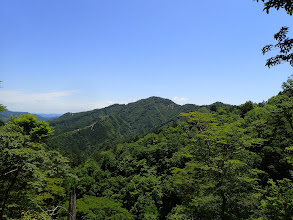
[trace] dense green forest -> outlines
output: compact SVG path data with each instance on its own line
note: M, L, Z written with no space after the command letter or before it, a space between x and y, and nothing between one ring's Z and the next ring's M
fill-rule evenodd
M137 139L142 136L157 129L172 123L177 120L180 113L185 112L197 111L204 112L210 112L211 107L222 107L227 105L218 102L212 105L204 106L200 106L189 104L180 106L170 100L157 97L152 97L125 105L116 104L102 109L97 109L92 111L77 113L68 113L50 122L50 125L55 128L55 135L48 140L48 144L51 149L56 149L71 158L73 163L78 164L80 160L84 160L89 155L96 151L112 146L123 141L127 141L131 139Z
M115 105L102 110L73 114L69 113L51 123L57 126L53 135L54 129L48 122L38 121L35 116L27 114L12 119L0 127L1 158L0 175L1 179L0 184L1 201L0 208L0 219L67 219L72 206L72 197L76 204L76 219L292 219L293 213L292 153L293 117L293 79L289 78L282 86L282 92L263 103L256 104L249 101L239 106L226 105L219 103L209 106L192 106L195 111L189 112L184 110L184 106L172 106L174 111L169 111L170 101L154 97L126 106ZM75 129L87 129L87 124L101 118L112 123L104 127L104 133L110 132L115 141L89 147L90 143L84 143L87 151L82 160L72 162L75 148L71 148L71 142L66 143L61 154L51 144L60 136L71 132ZM129 128L135 128L143 133L127 133ZM127 135L123 136L123 130L112 130L122 127ZM150 100L155 104L146 104ZM66 154L71 150L70 158Z
M1 116L0 131L0 219L70 219L142 219L155 220L159 219L178 220L184 219L201 220L228 220L243 219L266 220L288 220L293 218L293 78L289 78L283 85L280 92L266 101L258 104L250 101L238 106L217 103L205 106L188 105L180 106L169 100L153 97L126 105L115 105L102 109L79 113L68 113L50 122L40 121L34 115L22 114L17 117L8 118L5 114ZM264 54L275 48L280 49L279 54L267 60L268 67L288 61L293 67L293 40L287 37L288 28L284 27L273 37L279 42L274 45L268 45L263 48ZM291 16L293 11L292 0L255 0L264 3L264 9L268 14L271 8L283 9ZM0 103L0 112L7 109Z

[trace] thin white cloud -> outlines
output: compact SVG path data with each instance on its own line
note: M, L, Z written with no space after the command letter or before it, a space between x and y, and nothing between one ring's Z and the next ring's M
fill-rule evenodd
M125 99L121 100L123 99L116 101L118 100L114 101L110 100L105 103L109 105L118 104L126 104L138 101L140 99L136 98L130 98L126 100Z
M78 112L89 111L95 109L99 109L115 104L126 104L137 101L138 98L125 99L115 100L101 100L93 102L83 95L79 96L83 93L79 91L60 91L44 93L30 93L14 90L0 90L0 104L7 106L7 109L13 111L17 111L35 113L55 113Z
M76 94L81 92L77 91L61 91L42 93L30 93L14 90L0 90L0 104L4 104L9 110L16 111L36 113L56 113L77 112L86 111L103 108L116 103L128 103L132 101L136 101L136 99L122 100L117 101L113 100L103 100L96 102L92 102L88 100L83 99Z
M4 91L6 90L2 91L0 91L0 102L11 103L18 103L37 102L42 102L55 100L62 97L65 97L73 95L76 91L62 91L43 93L27 93L19 91L11 90Z
M114 102L110 100L110 101L107 102L107 104L112 105L116 103Z
M173 101L182 102L188 101L188 98L183 97L179 97L175 96L173 99Z
M62 113L67 110L67 106L69 108L67 99L72 96L78 91L59 91L43 93L30 93L14 90L0 90L0 104L4 104L9 110L16 111L25 111L33 113Z

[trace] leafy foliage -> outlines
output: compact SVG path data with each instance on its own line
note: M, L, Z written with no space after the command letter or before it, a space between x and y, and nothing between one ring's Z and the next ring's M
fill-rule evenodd
M127 220L134 219L134 218L126 209L122 208L122 204L119 203L108 199L104 197L100 197L88 196L86 195L82 198L77 200L77 219L85 219L92 220L90 219L120 220Z
M11 121L7 124L0 127L0 176L0 191L2 196L0 218L6 215L16 218L20 216L20 210L27 210L28 207L36 209L40 206L44 205L50 207L55 204L64 192L62 185L63 180L69 169L67 163L68 161L57 152L48 152L45 150L44 141L52 131L47 122L41 122L37 121L36 117L31 115L24 115Z
M275 8L275 9L279 10L280 8L285 10L288 14L292 15L293 11L293 1L291 0L256 0L257 2L262 1L260 2L264 2L264 11L266 11L266 13L269 13L269 11L271 8Z
M185 169L175 169L174 172L177 177L184 201L185 211L186 209L185 217L199 219L237 219L246 218L250 216L257 203L258 193L258 181L257 176L261 171L253 168L254 161L258 159L256 155L248 150L249 145L260 143L260 141L245 134L245 129L241 128L241 121L228 124L219 125L216 119L210 114L204 114L196 112L182 115L190 118L188 122L194 125L198 134L194 140L194 146L190 146L191 151L192 162L187 163ZM188 211L193 210L192 214Z
M273 45L267 45L262 49L262 53L265 54L270 51L274 48L278 48L279 50L279 54L274 57L269 58L266 62L266 66L270 67L273 66L284 63L285 62L289 62L290 65L293 66L293 54L292 50L293 46L293 39L288 38L287 35L289 27L282 27L279 32L274 35L274 39L277 40L277 44Z
M290 219L293 212L292 204L293 142L293 79L289 78L282 86L282 91L265 102L258 105L249 101L239 106L232 106L216 103L211 106L203 106L192 112L182 112L179 119L168 124L168 117L173 118L175 106L170 111L161 99L154 99L153 108L147 99L142 101L145 111L141 110L139 105L134 104L129 107L116 105L97 112L103 116L103 122L93 126L99 130L98 138L106 136L102 145L92 144L90 138L96 138L93 131L93 136L87 135L85 139L80 139L78 134L74 140L79 141L78 149L91 150L91 155L83 156L77 154L75 158L79 160L69 171L68 160L55 151L49 151L46 142L54 130L45 122L39 122L34 116L28 115L21 116L0 127L0 191L3 196L1 200L1 218L43 219L52 218L66 219L67 214L68 196L73 187L76 193L77 219L251 219ZM88 112L74 115L66 115L57 123L62 122L54 142L67 135L76 133L69 130L74 126L89 123L97 116L90 116ZM130 131L133 127L143 130L161 124L163 120L166 124L143 136L136 135L122 141L116 141L126 134L135 134L122 129L127 121ZM59 146L71 144L60 139ZM109 136L115 140L109 141ZM147 122L151 117L153 121ZM21 216L21 210L25 210Z
M274 39L277 40L277 44L273 45L271 44L267 45L262 49L262 53L265 54L275 48L279 49L279 54L275 56L268 59L267 58L266 64L269 68L276 65L281 64L285 62L289 62L290 65L293 66L293 54L292 50L293 44L293 39L287 37L288 31L288 27L285 26L281 28L279 32L274 35ZM258 2L260 1L264 2L264 10L268 15L271 8L274 8L278 10L281 9L279 8L283 9L291 16L293 12L293 1L291 0L256 0Z
M95 152L89 160L74 169L79 179L76 190L78 199L87 196L104 197L119 203L133 215L135 219L259 219L274 219L274 216L281 216L280 219L286 219L290 214L290 210L283 209L284 205L289 208L291 191L292 151L292 133L291 122L293 115L291 104L292 90L292 78L282 85L283 91L262 105L258 105L248 102L238 107L229 106L215 107L213 113L192 112L181 114L181 120L150 133L141 138L136 138ZM284 193L279 198L279 205L271 199L279 193ZM273 186L274 181L281 191ZM287 199L285 204L282 198ZM278 192L274 194L274 190Z
M276 182L274 182L271 178L268 182L269 185L267 186L264 195L265 193L265 197L261 202L261 215L263 219L291 219L293 215L293 188L292 181L288 179L283 179Z

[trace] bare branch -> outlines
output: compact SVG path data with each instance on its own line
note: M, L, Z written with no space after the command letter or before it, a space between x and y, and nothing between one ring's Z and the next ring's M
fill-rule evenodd
M13 172L18 171L18 168L14 169L10 171L9 171L2 175L4 176Z

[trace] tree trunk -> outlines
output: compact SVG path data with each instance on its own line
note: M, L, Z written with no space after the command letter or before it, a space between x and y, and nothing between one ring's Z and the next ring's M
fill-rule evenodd
M225 220L225 213L227 201L227 199L222 191L221 195L222 199L222 205L221 216L221 220Z
M76 220L76 197L75 188L72 188L70 194L69 205L68 216L68 220Z

